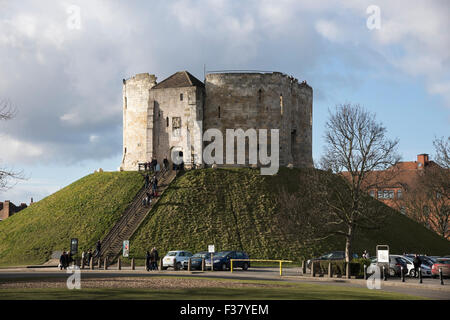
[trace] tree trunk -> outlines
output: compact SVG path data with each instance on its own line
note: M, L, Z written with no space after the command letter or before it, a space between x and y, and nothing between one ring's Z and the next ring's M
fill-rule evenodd
M352 248L353 227L354 226L350 225L348 227L348 231L346 236L345 255L345 260L348 264L351 260L352 256L351 252Z

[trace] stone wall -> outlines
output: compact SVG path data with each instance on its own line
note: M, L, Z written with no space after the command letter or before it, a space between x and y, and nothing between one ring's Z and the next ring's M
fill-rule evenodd
M294 78L276 72L274 73L227 73L207 74L205 84L206 98L204 114L204 130L211 128L217 128L226 136L226 129L280 129L280 165L284 166L291 163L296 167L312 167L312 88L304 82L300 83Z
M124 170L137 170L139 162L150 161L153 155L152 145L153 137L153 114L148 113L149 107L154 108L149 103L150 90L156 83L156 77L147 73L141 73L123 82L123 157L121 167Z
M191 87L171 88L155 88L150 91L150 99L149 114L152 113L154 121L153 152L154 157L160 164L165 157L171 162L171 151L183 151L183 160L188 166L191 162L191 154L193 154L196 160L201 163L201 145L195 148L200 154L194 153L194 142L201 142L202 134L195 125L195 121L201 121L203 117L204 92L203 88L192 86ZM147 125L151 128L151 122Z
M21 203L21 205L17 206L12 203L8 200L3 201L5 202L0 202L0 221L6 219L16 213L26 208L27 206L25 203Z

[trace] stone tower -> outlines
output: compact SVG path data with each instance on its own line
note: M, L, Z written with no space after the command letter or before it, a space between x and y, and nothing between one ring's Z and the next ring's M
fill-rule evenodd
M210 73L206 75L205 84L186 71L180 71L157 84L155 75L144 73L123 81L123 156L121 170L138 170L138 164L156 159L160 164L166 157L170 162L175 154L181 155L185 166L189 167L192 163L203 164L202 151L207 144L202 141L203 133L209 129L218 129L225 138L227 129L241 129L245 131L249 129L279 129L279 166L312 167L312 114L313 90L305 81L301 82L294 78L278 72L266 73ZM246 152L246 165L249 164L247 150Z

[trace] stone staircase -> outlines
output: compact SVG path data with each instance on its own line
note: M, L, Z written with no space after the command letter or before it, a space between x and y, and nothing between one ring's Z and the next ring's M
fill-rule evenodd
M176 171L172 170L162 170L155 174L158 180L158 197L153 198L150 206L143 206L143 200L146 196L147 189L143 186L131 204L101 242L101 255L102 261L106 256L108 259L108 264L110 264L118 257L122 250L124 240L129 240L139 227L155 204L157 203L165 190L176 177Z

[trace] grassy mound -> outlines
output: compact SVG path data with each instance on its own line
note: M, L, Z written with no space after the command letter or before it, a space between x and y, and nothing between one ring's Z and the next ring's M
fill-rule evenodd
M277 201L281 192L296 192L300 186L308 186L308 170L282 168L276 176L261 176L259 170L247 168L238 169L209 169L189 171L175 181L166 191L160 200L130 241L130 256L143 257L148 249L156 245L162 255L169 250L184 249L194 252L207 250L207 244L214 244L217 250L244 250L253 258L280 259L292 259L298 261L302 258L333 250L344 250L344 242L343 238L332 238L319 242L312 246L304 246L297 233L286 227L286 223L280 223L279 216L280 212ZM409 252L419 252L438 255L450 253L450 242L392 209L374 200L375 205L382 206L388 216L385 224L379 230L357 230L354 243L354 252L360 253L366 249L373 255L377 244L388 244L392 252L398 253Z
M69 250L71 238L79 238L79 250L95 249L95 241L104 237L133 199L143 183L142 176L135 172L104 172L89 175L38 202L0 223L0 266L34 264L42 263L46 261L54 250Z

